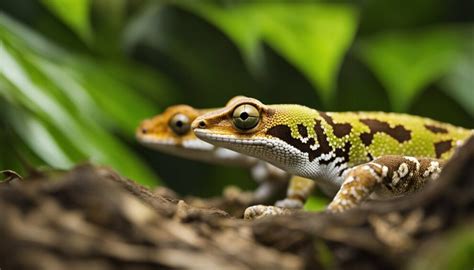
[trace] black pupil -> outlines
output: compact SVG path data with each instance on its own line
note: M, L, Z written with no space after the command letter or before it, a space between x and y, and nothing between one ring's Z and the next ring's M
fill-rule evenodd
M240 114L240 118L243 120L246 120L249 116L247 112L243 112Z
M176 126L180 128L183 126L183 122L180 120L179 119L176 123Z

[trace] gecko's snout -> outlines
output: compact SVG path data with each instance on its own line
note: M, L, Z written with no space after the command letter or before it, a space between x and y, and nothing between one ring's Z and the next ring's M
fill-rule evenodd
M135 134L140 137L142 136L146 136L153 133L154 132L154 128L153 123L151 120L147 119L143 121L142 121L136 129Z

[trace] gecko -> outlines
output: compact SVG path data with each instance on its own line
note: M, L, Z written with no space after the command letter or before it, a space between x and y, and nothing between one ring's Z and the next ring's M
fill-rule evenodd
M343 212L359 205L368 199L383 199L397 197L420 189L427 183L436 179L444 164L467 138L473 135L474 131L464 128L422 117L398 113L372 112L325 112L299 105L288 104L274 105L266 105L256 99L245 97L239 97L231 100L224 108L206 113L196 118L192 125L195 135L206 142L264 160L289 173L314 180L317 187L333 198L327 207L328 212ZM285 213L285 209L273 206L256 205L246 209L245 218L256 218L268 215L276 215Z
M197 138L192 131L191 126L191 122L197 117L207 112L212 111L216 109L198 109L185 104L171 106L165 109L162 113L150 118L142 121L136 130L136 138L143 145L161 152L189 159L220 165L227 165L245 168L250 170L253 179L260 184L251 199L252 203L268 201L276 193L284 188L290 180L286 198L282 200L277 201L275 205L290 208L302 208L306 200L310 194L314 186L313 181L299 177L292 177L286 172L256 158L241 154L234 151L212 145Z

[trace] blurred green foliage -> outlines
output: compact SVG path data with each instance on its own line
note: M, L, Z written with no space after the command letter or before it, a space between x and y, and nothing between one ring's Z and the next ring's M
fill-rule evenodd
M474 4L467 0L445 1L440 0L323 2L319 1L174 1L116 0L55 0L7 0L0 3L0 102L1 128L0 167L24 171L25 162L36 166L45 165L56 168L67 168L86 160L110 166L143 184L156 185L160 179L172 188L182 193L205 195L220 194L224 185L232 183L248 189L254 186L247 172L234 168L223 168L160 154L140 146L134 140L134 129L140 121L175 103L186 103L198 107L221 107L230 97L240 94L256 97L267 103L298 103L324 110L375 110L408 112L474 128L474 13ZM323 203L315 200L313 204L319 206Z
M92 38L92 32L90 19L89 14L90 0L69 0L65 2L61 0L42 0L42 3L55 15L60 18L62 22L72 29L74 31L86 42L90 42Z
M352 42L355 34L357 23L357 12L353 6L345 4L338 5L332 4L316 4L309 2L304 2L297 4L293 2L255 2L228 7L192 2L191 9L221 28L237 45L253 71L259 64L259 52L262 42L266 42L270 47L279 53L303 73L319 93L324 102L329 102L334 95L336 76L345 53Z
M468 40L466 36L463 40L462 32L455 28L453 29L425 29L421 31L399 33L395 32L383 33L362 41L358 50L362 60L369 65L387 90L393 109L399 111L407 111L415 96L429 84L444 74L448 70L452 69L453 64L462 56L463 42Z
M474 264L474 232L472 229L472 222L465 225L458 226L456 229L449 231L443 234L420 247L417 252L418 256L414 256L407 269L413 270L420 269L430 269L434 270L451 269L470 269Z

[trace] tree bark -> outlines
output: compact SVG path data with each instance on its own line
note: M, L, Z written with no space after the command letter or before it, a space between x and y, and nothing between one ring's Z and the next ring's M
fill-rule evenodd
M37 175L23 179L9 170L6 175L8 181L0 182L0 269L192 269L404 269L428 263L419 258L427 257L432 246L442 246L441 241L448 235L473 226L474 218L474 138L471 138L456 154L444 169L438 180L421 191L404 197L382 202L369 202L357 209L340 214L299 212L291 215L247 221L228 214L225 210L243 209L246 205L225 198L200 201L199 206L192 200L185 201L160 195L145 188L107 168L82 165L66 172ZM220 205L226 209L214 208Z

